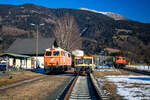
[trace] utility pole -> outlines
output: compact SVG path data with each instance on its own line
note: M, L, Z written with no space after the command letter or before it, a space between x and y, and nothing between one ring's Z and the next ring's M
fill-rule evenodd
M39 46L38 48L39 35L39 26L43 26L44 24L45 23L39 24L34 24L32 23L29 25L36 26L36 67L37 69L38 59L38 50Z

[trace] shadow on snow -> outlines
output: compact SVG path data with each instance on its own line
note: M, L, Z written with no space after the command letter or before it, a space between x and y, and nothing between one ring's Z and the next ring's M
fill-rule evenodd
M131 77L128 79L133 79L146 81L150 81L150 77Z

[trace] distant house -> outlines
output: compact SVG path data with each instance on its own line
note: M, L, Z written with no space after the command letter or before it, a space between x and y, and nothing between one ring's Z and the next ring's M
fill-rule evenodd
M29 39L23 39L19 38L15 40L12 44L7 50L5 53L9 53L23 55L30 56L30 59L28 56L27 61L26 63L25 63L28 68L35 68L36 66L36 61L38 61L38 66L40 67L44 67L44 53L45 49L50 48L54 45L54 43L55 39L53 38L39 38L38 41L38 49L35 48L37 48L36 45L37 45L36 43L36 39L32 38L34 39L27 38ZM17 60L16 57L11 56L9 62L11 64L9 65L14 64L14 60L15 58L15 65L16 63L19 64L15 66L21 66L22 63L19 63L18 63L18 62L20 62L21 62L22 58L18 57L18 60L20 60L20 61L16 62L18 61L16 61ZM36 57L36 52L38 55L38 57ZM38 50L38 54L37 52Z
M109 48L105 48L105 50L107 54L107 55L111 56L115 56L119 55L121 51L119 49Z

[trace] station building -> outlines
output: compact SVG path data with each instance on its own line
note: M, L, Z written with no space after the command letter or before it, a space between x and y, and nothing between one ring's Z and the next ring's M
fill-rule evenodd
M15 40L12 44L5 52L6 53L0 54L0 57L8 61L10 67L11 66L20 67L30 69L36 68L37 66L36 60L37 62L38 60L38 66L42 68L44 68L44 53L45 49L50 48L54 45L55 39L53 38L39 38L38 41L38 50L37 47L37 40L34 38L32 38L24 39L19 38Z

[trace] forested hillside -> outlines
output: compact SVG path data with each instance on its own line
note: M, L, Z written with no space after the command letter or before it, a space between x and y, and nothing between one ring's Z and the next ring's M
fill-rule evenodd
M150 52L148 52L148 51L150 47L150 24L137 22L130 20L115 20L112 18L108 16L102 14L84 10L76 9L52 9L39 6L31 4L26 4L17 6L11 5L0 5L0 47L1 52L5 51L11 44L16 38L35 38L36 34L36 28L35 26L31 26L31 23L38 24L44 23L46 25L42 26L39 26L39 31L40 37L52 37L54 36L52 32L53 31L56 20L62 17L67 14L74 17L74 18L78 25L79 29L82 34L83 41L82 44L82 49L85 50L86 54L99 54L102 49L107 47L111 48L115 48L120 50L122 51L122 55L144 59L144 57L150 56Z

